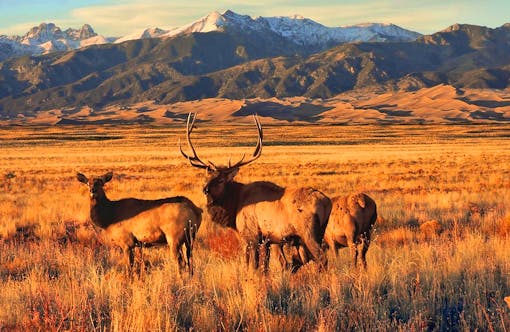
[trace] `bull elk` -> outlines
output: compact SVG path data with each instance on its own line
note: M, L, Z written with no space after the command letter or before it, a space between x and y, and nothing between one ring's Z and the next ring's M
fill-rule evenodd
M180 268L188 267L190 274L192 274L192 246L195 235L201 223L202 210L186 197L179 196L154 200L146 200L131 198L127 198L115 201L109 200L104 191L104 185L112 179L114 173L110 172L102 176L89 179L81 173L77 173L78 181L87 185L90 193L90 216L92 223L102 229L107 240L112 244L121 248L131 268L134 262L134 255L133 251L135 246L147 246L159 244L168 244L173 257L178 263ZM182 245L186 246L186 261L182 258Z
M332 198L333 207L328 224L325 231L324 240L325 245L333 250L338 254L338 250L343 247L349 247L352 253L353 262L356 267L360 243L361 245L361 259L364 267L366 270L366 253L369 248L372 228L377 219L377 210L375 201L364 193L357 193L346 196L340 196Z
M318 190L306 187L290 188L284 188L271 182L261 181L246 184L237 182L234 179L240 168L254 161L260 157L262 150L263 130L258 118L254 115L254 119L258 132L258 140L252 156L247 160L243 157L237 163L226 166L218 166L209 161L205 162L199 158L190 138L197 115L189 113L186 128L186 136L191 155L186 154L179 143L181 154L190 162L191 166L207 170L208 178L203 189L207 199L207 210L213 222L236 230L245 243L246 265L250 266L250 259L255 270L259 265L259 249L263 249L265 253L265 270L269 266L269 245L289 242L299 243L310 258L322 264L323 258L321 245L331 209L331 200Z

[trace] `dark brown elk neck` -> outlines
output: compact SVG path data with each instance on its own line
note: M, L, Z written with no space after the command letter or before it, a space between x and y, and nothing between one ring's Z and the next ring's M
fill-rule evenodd
M132 198L123 199L116 201L111 201L105 196L97 199L92 199L90 203L90 216L92 223L101 228L106 228L111 225L133 217L144 211L152 209L167 203L178 203L188 199L180 196L155 200L143 200Z
M221 225L225 227L236 229L236 217L239 206L240 197L243 189L245 185L241 183L235 182L231 182L226 185L224 194L221 200L208 201L207 210L213 222ZM207 198L210 200L210 197Z

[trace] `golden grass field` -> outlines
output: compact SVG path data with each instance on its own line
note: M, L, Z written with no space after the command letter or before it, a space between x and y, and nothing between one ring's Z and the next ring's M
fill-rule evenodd
M458 331L510 331L510 312L503 298L510 295L510 128L506 125L447 126L264 126L264 146L261 159L241 169L237 180L243 182L266 180L285 186L313 186L332 196L362 190L377 201L379 217L367 257L368 271L353 268L346 249L336 261L331 255L328 269L320 272L314 262L293 274L282 270L274 257L268 275L245 269L243 249L235 232L212 225L206 213L195 243L195 275L180 274L165 247L145 249L132 275L126 274L120 251L103 246L88 222L88 191L75 177L77 170L89 176L114 171L114 179L105 186L110 199L127 197L150 198L185 195L205 210L205 198L201 191L205 173L191 167L178 151L177 141L184 138L184 125L169 127L0 127L0 331L189 331ZM256 131L253 125L229 127L200 122L194 137L201 158L221 163L251 152L256 142Z

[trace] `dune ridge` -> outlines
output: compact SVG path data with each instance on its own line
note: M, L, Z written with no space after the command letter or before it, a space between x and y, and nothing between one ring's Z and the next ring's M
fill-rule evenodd
M150 101L127 105L114 105L99 109L93 109L87 106L76 108L40 111L35 115L19 115L15 118L0 119L0 124L9 125L122 124L170 125L183 122L189 112L200 112L202 121L246 123L252 121L250 115L257 112L267 124L290 123L383 124L405 124L506 123L510 122L510 90L478 89L460 89L443 84L432 87L419 89L415 91L398 91L382 93L360 90L341 94L329 99L312 99L303 97L235 100L219 98L213 98L165 105Z

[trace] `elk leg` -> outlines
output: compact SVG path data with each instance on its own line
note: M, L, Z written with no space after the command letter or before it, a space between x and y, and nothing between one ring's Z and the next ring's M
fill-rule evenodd
M302 265L306 264L310 259L309 258L305 247L304 246L296 245L293 247L295 248L295 252L292 257L293 263L298 263Z
M187 268L188 266L190 276L194 275L193 274L193 268L192 249L192 242L188 241L185 241L186 252L187 262Z
M246 266L249 267L250 258L251 250L251 245L249 242L246 246L245 251L245 258Z
M294 252L292 255L291 259L291 263L289 263L288 268L289 269L290 269L292 273L296 273L307 261L308 256L307 256L305 247L298 244L293 244L295 245L292 245Z
M295 251L295 253L293 253L291 258L291 262L289 262L286 256L284 248L285 243L282 243L277 245L273 245L277 253L279 261L283 269L289 270L289 269L293 272L297 271L298 268L302 265L303 265L300 260L299 245L292 245Z
M196 231L191 221L192 220L188 220L188 225L185 231L185 237L184 244L186 248L186 263L191 277L193 274L193 261L192 252Z
M264 251L264 263L263 270L264 268L264 273L266 273L269 271L270 255L270 242L267 240L262 243L261 247Z
M138 277L140 278L142 274L142 271L145 271L145 263L144 259L143 254L144 243L140 243L139 246L139 260Z
M343 246L342 246L335 242L333 246L333 250L335 257L335 259L338 259L340 250Z
M361 257L363 265L365 270L367 269L366 254L368 250L370 242L370 236L371 235L367 234L366 235L362 237L362 248Z
M259 254L258 245L251 241L246 245L246 264L249 269L250 263L250 261L253 257L252 264L253 268L256 270L258 269L259 261Z
M184 263L185 265L184 260L182 256L182 252L181 248L182 244L172 241L168 241L168 244L171 250L172 256L175 262L176 261L177 262L180 270L182 270Z
M134 252L133 247L125 247L124 246L123 251L125 258L125 260L127 260L129 270L131 270L134 264Z
M325 267L325 260L323 256L324 256L319 243L310 238L311 239L303 239L304 245L303 251L300 252L300 255L303 261L304 262L308 260L308 254L310 255L310 259L315 261L319 263L321 267Z
M253 261L253 267L256 271L258 269L259 265L259 250L258 245L254 245L253 247L252 245Z
M282 268L287 268L288 266L288 262L285 255L284 248L284 244L273 244L272 247L276 252L279 261Z
M350 248L351 256L353 261L353 265L356 267L357 266L358 250L358 244L354 241L350 241L348 244L349 250Z

